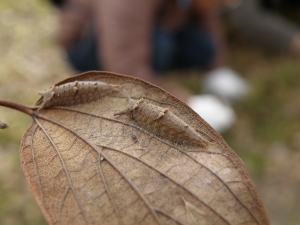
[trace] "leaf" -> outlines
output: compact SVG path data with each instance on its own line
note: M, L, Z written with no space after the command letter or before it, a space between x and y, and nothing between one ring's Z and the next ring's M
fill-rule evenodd
M45 92L40 92L44 96L27 112L35 119L23 136L20 152L21 161L24 173L33 193L49 224L206 224L269 224L262 202L254 185L239 158L218 133L211 128L202 118L182 102L158 87L138 79L106 72L90 72L64 80Z

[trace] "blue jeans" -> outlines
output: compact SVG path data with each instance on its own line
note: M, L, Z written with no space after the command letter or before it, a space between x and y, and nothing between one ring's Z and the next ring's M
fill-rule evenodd
M157 26L154 30L153 35L153 45L152 60L151 64L154 71L159 72L163 72L174 69L201 68L207 67L211 63L215 56L216 50L215 44L212 37L208 33L196 26L189 23L184 26L178 31L174 33L171 33ZM77 70L81 72L92 70L103 70L103 69L100 63L101 61L97 53L98 49L95 34L91 32L80 40L72 49L68 51L68 58L73 67Z

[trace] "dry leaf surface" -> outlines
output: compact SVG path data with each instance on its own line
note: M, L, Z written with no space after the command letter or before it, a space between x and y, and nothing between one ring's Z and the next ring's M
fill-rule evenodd
M174 97L157 87L139 79L105 72L90 72L70 78L59 83L49 93L55 92L53 98L57 98L48 106L41 97L37 104L41 107L36 113L33 124L29 127L23 137L20 151L22 166L28 182L48 222L54 224L190 224L269 224L263 205L253 184L241 161L220 135L216 132L190 108ZM89 84L94 82L110 85L99 98L92 97L93 87ZM70 99L74 100L71 105ZM186 130L190 132L180 132Z

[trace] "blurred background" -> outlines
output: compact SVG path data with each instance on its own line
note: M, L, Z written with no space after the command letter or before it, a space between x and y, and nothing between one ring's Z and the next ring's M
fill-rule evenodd
M248 82L249 92L242 100L230 104L235 112L236 118L231 127L224 131L222 135L226 141L237 153L244 163L258 189L272 224L277 225L281 224L290 225L300 224L300 94L300 57L296 50L276 49L276 45L269 45L256 39L250 35L254 32L261 32L253 30L249 32L238 29L234 17L224 15L222 19L222 28L225 32L228 55L228 65ZM57 44L57 33L60 27L57 9L49 1L31 0L21 1L0 1L0 98L25 104L32 105L39 99L38 92L48 88L58 81L78 73L70 66L64 49ZM32 121L30 117L8 109L0 108L0 119L9 124L9 128L5 130L0 130L0 224L8 225L31 224L41 225L46 223L27 185L20 165L19 152L20 141L25 130ZM180 69L164 72L164 79L181 85L193 94L198 95L204 82L206 71L193 69L183 73ZM280 16L300 27L300 8L278 6L273 9ZM293 31L294 27L288 29Z

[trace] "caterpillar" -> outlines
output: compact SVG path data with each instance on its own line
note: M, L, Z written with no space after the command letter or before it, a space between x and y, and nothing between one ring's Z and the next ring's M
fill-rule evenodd
M8 128L8 125L4 122L0 120L0 129L4 129Z
M47 90L38 93L43 96L42 102L38 110L52 106L65 106L78 104L88 102L94 101L98 99L114 92L119 92L121 85L114 85L99 81L74 81L76 82L71 82L56 86L55 85L51 88Z
M148 131L153 132L157 136L164 138L176 143L181 144L187 144L199 146L206 147L209 142L203 139L203 138L196 130L191 127L177 116L171 112L168 108L163 108L153 104L145 102L146 101L142 98L136 101L128 97L128 106L123 110L119 112L114 114L114 116L121 115L126 115L136 121L140 126Z

